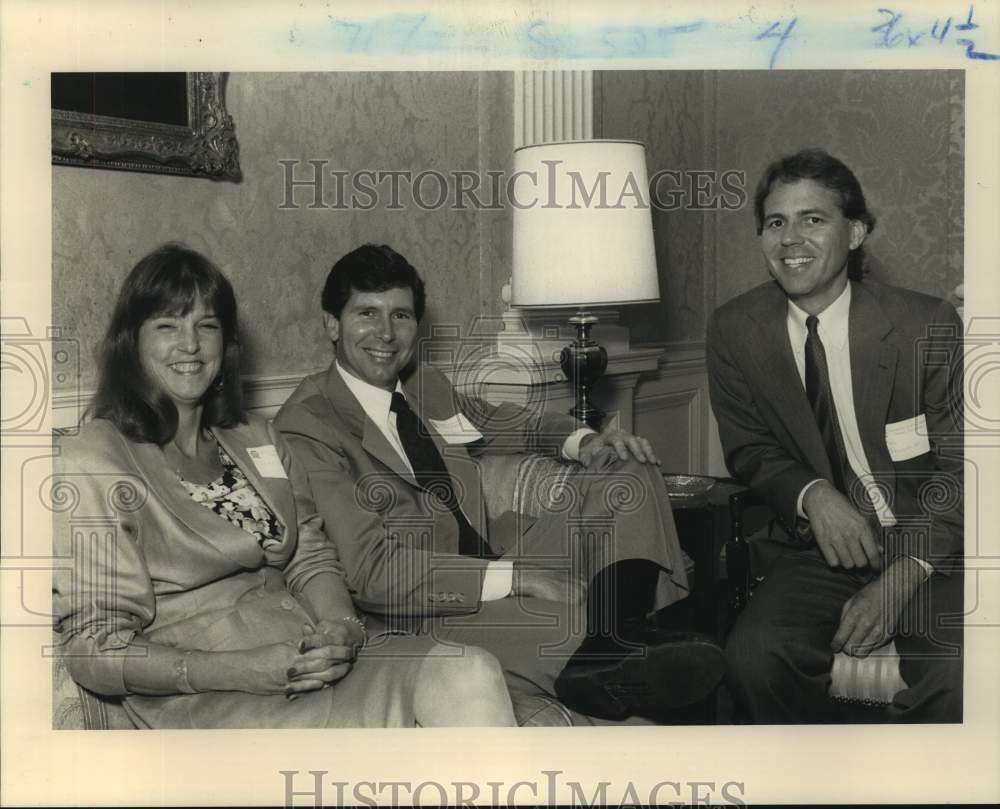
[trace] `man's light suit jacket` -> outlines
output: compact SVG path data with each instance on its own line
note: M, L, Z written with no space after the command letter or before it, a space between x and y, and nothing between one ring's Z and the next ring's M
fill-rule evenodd
M390 617L473 613L479 609L487 560L458 555L458 525L451 513L415 481L412 473L348 388L333 363L327 371L305 378L280 411L275 421L307 475L328 536L336 543L354 599L362 609ZM496 406L458 393L440 371L421 365L402 383L407 401L426 426L451 475L456 495L466 516L499 553L506 540L487 525L477 458L487 453L541 452L555 455L578 425L569 415L533 412L512 404Z

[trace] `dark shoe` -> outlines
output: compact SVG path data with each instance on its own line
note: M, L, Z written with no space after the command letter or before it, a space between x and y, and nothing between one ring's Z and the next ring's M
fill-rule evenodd
M655 715L700 701L710 695L725 675L725 661L722 649L709 636L691 632L672 632L647 624L632 644L584 641L555 681L555 693L567 707L585 714L606 719L620 719L632 714Z
M696 625L696 606L694 597L688 596L659 610L651 617L650 621L663 629L671 631L690 632Z

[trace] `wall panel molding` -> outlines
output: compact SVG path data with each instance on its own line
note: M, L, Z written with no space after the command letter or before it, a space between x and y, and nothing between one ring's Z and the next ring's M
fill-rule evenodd
M656 368L642 370L634 389L632 429L650 440L663 460L666 471L700 474L726 474L718 460L719 450L713 448L718 442L710 409L703 344L675 344L662 346L645 345L636 349L641 358L662 350ZM308 373L244 377L244 402L247 411L270 419ZM93 395L93 389L78 394L59 394L52 399L52 425L54 429L71 430L78 424Z
M664 471L699 473L703 470L702 445L703 393L700 388L695 387L674 392L636 398L634 405L636 424L642 424L659 415L666 420L670 420L671 410L679 413L684 429L681 434L686 437L686 462L679 469L664 469ZM676 457L680 454L673 450L667 457ZM670 434L677 434L671 429Z
M273 417L284 402L292 393L304 377L314 372L310 371L304 374L275 375L271 376L248 376L243 378L244 409L248 412L267 418ZM78 425L83 414L94 394L94 390L87 390L76 394L62 394L54 396L52 400L52 429L70 430Z
M644 374L636 390L634 407L636 432L650 440L663 463L665 471L698 474L709 474L714 472L710 450L711 438L709 431L712 424L708 391L704 343L674 343L661 345L662 353L655 372Z
M594 135L594 92L592 71L558 71L520 71L515 73L514 110L514 147L558 141L592 139Z

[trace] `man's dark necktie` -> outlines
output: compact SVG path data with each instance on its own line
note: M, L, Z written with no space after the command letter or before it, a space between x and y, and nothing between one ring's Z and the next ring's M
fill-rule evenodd
M444 461L425 427L410 407L402 393L393 392L390 410L397 416L397 432L419 485L440 499L457 521L459 529L459 554L489 559L498 558L488 543L469 522L462 510L455 495L453 483Z
M834 403L826 354L818 333L818 317L810 315L806 322L808 333L805 345L805 368L806 392L824 443L832 471L834 484L839 491L848 496L847 484L855 478L850 471L843 446L840 428Z

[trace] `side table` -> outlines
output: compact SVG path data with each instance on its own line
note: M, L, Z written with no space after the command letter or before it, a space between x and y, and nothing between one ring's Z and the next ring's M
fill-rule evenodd
M730 496L748 490L733 479L717 478L709 491L702 494L689 494L671 490L669 475L665 475L680 544L695 562L693 588L695 629L722 640L726 627L720 609L720 567L722 550L730 539L731 529Z

